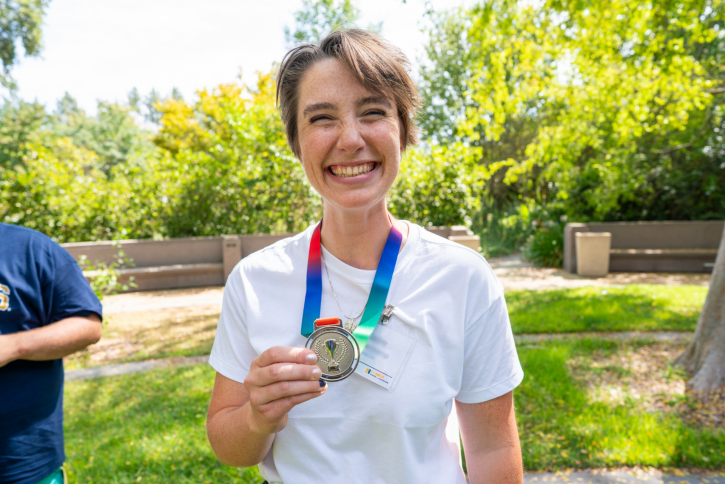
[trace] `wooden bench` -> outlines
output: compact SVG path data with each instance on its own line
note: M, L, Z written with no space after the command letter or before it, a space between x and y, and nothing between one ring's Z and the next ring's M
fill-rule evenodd
M224 285L228 276L239 261L243 258L276 242L295 234L259 234L210 237L175 238L160 240L133 240L69 243L61 244L77 261L82 254L93 264L100 262L111 265L119 251L123 250L125 257L133 260L133 267L119 269L120 283L127 284L131 276L137 287L132 290L137 291ZM477 250L480 241L478 237L471 235L466 227L455 226L451 227L426 227L429 231ZM89 278L93 273L85 273Z
M572 223L566 225L564 233L564 269L572 274L577 272L575 237L576 232L608 232L612 234L610 257L610 272L711 272L713 268L723 230L724 221L667 221L663 222L636 222L592 223L588 224Z

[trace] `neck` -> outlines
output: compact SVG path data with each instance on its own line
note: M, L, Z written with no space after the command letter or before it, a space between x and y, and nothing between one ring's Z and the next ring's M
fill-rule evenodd
M408 228L406 224L396 220L390 216L383 201L370 209L349 211L326 205L324 211L324 220L321 231L321 241L325 248L337 258L349 265L358 269L371 270L376 270L393 223L403 235L401 250L407 239Z

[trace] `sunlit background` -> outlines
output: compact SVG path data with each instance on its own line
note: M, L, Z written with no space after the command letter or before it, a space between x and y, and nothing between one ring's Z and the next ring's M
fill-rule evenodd
M43 50L39 58L23 58L13 72L19 87L18 95L25 100L36 100L52 109L65 92L70 93L84 110L94 114L97 99L116 102L125 101L128 92L135 87L144 95L155 89L160 96L167 96L176 87L187 100L198 89L236 80L240 73L244 82L254 82L256 71L268 71L274 62L279 62L286 51L284 28L294 26L293 13L301 8L302 0L252 1L248 0L55 0L50 3L43 24ZM425 12L428 8L440 9L475 3L467 0L367 0L358 4L361 26L382 24L381 33L391 42L402 49L415 64L423 56Z

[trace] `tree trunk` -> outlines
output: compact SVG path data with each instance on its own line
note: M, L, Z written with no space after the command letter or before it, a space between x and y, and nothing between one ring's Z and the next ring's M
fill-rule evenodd
M688 389L698 393L706 393L725 386L725 229L720 243L708 293L692 340L687 350L676 359L675 363L681 365L693 376L687 385Z

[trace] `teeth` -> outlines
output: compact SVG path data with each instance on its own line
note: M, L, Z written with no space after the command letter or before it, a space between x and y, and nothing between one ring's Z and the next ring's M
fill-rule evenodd
M345 177L349 177L356 176L367 173L373 170L375 165L374 163L362 163L364 164L353 166L333 166L332 171L336 176Z

